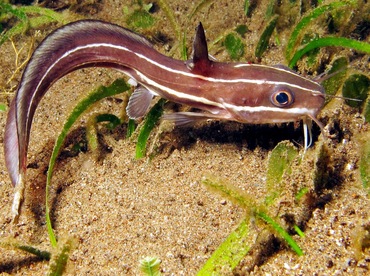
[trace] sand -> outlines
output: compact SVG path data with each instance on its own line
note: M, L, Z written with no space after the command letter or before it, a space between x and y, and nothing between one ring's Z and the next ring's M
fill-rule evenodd
M89 117L98 112L120 114L122 107L122 96L116 96L102 101L80 119L69 137L54 172L52 194L52 223L59 240L72 239L74 247L68 259L66 275L139 275L139 260L148 256L157 256L161 261L161 270L164 275L195 275L215 250L246 216L247 211L223 196L208 189L202 182L204 175L218 178L244 192L257 202L262 203L268 192L266 178L269 156L276 145L285 139L303 155L301 124L263 125L246 125L230 122L209 122L189 127L163 131L156 129L151 136L150 145L155 145L152 158L135 159L135 139L125 139L125 125L110 132L101 126L99 132L104 143L99 152L86 151L71 156L69 148L84 137L84 127ZM356 109L348 107L342 100L332 100L318 116L332 135L325 140L316 126L315 131L315 142L302 159L298 158L292 165L292 173L286 177L281 195L267 212L286 227L290 218L300 223L306 237L293 236L305 254L299 258L282 239L264 223L252 216L249 225L251 250L234 272L223 270L224 275L368 275L370 256L368 248L362 250L358 241L365 233L365 227L369 225L369 198L361 182L358 168L362 141L369 138L369 128ZM29 147L26 196L18 223L12 224L10 210L14 193L3 160L3 133L6 117L5 112L0 112L0 195L2 202L0 209L0 238L4 240L12 238L21 243L28 244L44 250L51 250L45 223L45 192L46 172L53 145L65 119L79 99L101 84L108 85L122 75L109 69L90 68L72 72L54 84L37 109L31 133L31 141ZM242 7L243 2L232 4L227 1L217 1L203 9L187 24L189 48L194 27L200 19L206 28L208 40L213 41L222 31L246 22ZM0 271L5 275L44 275L48 270L49 264L23 252L0 247ZM124 25L123 4L118 1L107 1L78 11L86 17L102 19ZM253 60L253 49L262 29L264 2L247 21L248 27L246 60ZM1 48L0 63L4 70L0 78L0 87L7 87L6 82L15 69L15 56L10 43L6 42ZM161 9L157 9L156 29L170 38L164 45L157 42L156 48L166 54L173 44L175 37ZM313 178L318 152L325 148L329 158L319 169L328 173L328 180L320 187L315 186ZM173 2L170 6L181 26L186 24L186 14L194 8L194 2ZM285 63L281 46L273 45L260 63L272 64ZM312 191L302 204L298 204L294 197L299 187L307 187ZM219 60L228 60L225 51L210 52ZM36 40L36 45L52 29L54 25L41 31ZM15 43L18 49L24 44L29 45L29 38L22 37ZM20 77L19 73L11 84L16 84Z

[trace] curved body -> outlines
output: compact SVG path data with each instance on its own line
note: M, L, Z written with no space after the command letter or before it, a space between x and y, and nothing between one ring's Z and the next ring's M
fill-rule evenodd
M188 105L204 111L204 113L185 112L168 115L164 118L186 123L192 120L206 119L229 120L255 124L296 121L307 118L315 119L324 102L324 92L322 86L316 82L303 77L282 66L275 67L242 63L220 63L209 60L207 46L203 28L200 23L194 42L192 59L185 62L167 57L156 51L145 38L119 26L95 20L83 20L66 25L51 33L37 48L25 69L15 97L10 107L5 134L5 151L6 163L13 185L18 185L22 180L26 170L27 154L30 131L34 114L41 99L51 85L69 72L85 67L104 67L116 69L135 79L137 83L146 88L137 90L130 100L127 111L130 117L136 118L143 115L150 103L152 96L156 95L178 103Z

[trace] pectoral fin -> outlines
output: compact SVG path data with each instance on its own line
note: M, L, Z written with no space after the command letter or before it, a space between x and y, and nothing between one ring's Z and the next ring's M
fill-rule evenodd
M126 108L127 115L132 119L136 119L144 116L146 113L151 103L153 97L153 93L148 90L148 89L144 87L139 85L140 86L137 86L130 98L128 104Z

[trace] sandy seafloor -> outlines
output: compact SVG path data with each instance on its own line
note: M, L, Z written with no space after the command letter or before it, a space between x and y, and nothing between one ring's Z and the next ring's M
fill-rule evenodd
M282 140L290 140L303 154L301 129L299 124L272 126L248 126L227 122L210 122L161 133L157 142L159 152L152 158L135 159L135 140L125 139L125 127L112 131L100 130L104 141L110 150L97 161L95 153L87 152L71 157L62 155L55 170L53 181L52 206L52 218L55 231L61 240L73 237L75 246L69 257L66 275L138 275L138 261L146 256L157 256L161 261L161 270L164 275L194 275L231 231L235 229L245 216L244 210L222 196L207 189L200 181L205 175L219 177L258 200L263 200L267 194L265 183L269 152ZM325 140L315 128L315 145L309 149L301 162L294 162L291 174L278 201L268 209L269 214L282 222L288 217L304 220L304 238L293 236L305 253L300 258L281 240L273 238L265 224L253 218L249 225L251 250L233 274L270 275L369 275L370 255L368 249L361 250L357 241L364 233L363 228L369 224L370 200L361 183L358 170L361 147L359 141L369 139L369 127L356 110L347 106L340 100L332 100L319 115L333 135ZM122 75L112 70L93 68L71 73L54 84L37 110L32 128L29 150L26 198L18 224L12 225L10 211L13 193L3 160L3 131L7 114L0 112L0 239L13 238L17 241L46 250L51 248L46 230L44 197L47 165L54 142L68 113L85 93L102 84L107 85ZM193 31L198 21L203 21L209 41L213 41L220 33L241 23L248 24L246 60L250 60L263 23L264 2L259 5L250 19L244 17L242 7L244 1L216 1L204 8L186 25L186 15L195 5L193 1L169 4L180 25L187 26L189 48ZM40 261L28 254L6 248L0 248L0 272L4 275L44 275L48 270L48 262ZM125 1L103 1L85 17L102 19L124 25L123 9ZM312 187L312 175L317 153L323 145L327 148L328 160L325 168L329 173L329 182L323 187ZM8 42L1 46L0 65L3 72L0 76L0 87L6 87L6 83L15 68L12 45ZM165 54L173 43L174 35L162 10L158 9L155 15L158 19L155 27L171 39L164 45L157 43L155 47ZM121 96L105 100L89 112L108 112L118 115L122 107ZM267 64L285 63L281 46L273 45L261 62ZM311 202L301 207L293 202L297 187L307 187L312 190ZM89 115L85 115L77 124L74 133L79 137ZM225 51L211 52L219 61L228 60ZM43 36L57 26L51 26L42 31L36 40L37 45ZM17 47L30 41L23 38L16 42ZM69 136L69 142L74 143L74 136ZM231 275L230 271L224 270L223 274ZM282 34L282 41L288 38ZM362 69L370 69L364 65Z

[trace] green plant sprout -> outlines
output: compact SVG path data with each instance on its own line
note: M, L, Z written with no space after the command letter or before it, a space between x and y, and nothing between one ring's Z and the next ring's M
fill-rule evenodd
M263 54L266 50L269 44L269 41L272 34L276 26L278 18L280 18L278 16L274 16L267 24L267 25L262 33L258 42L257 45L255 52L255 56L258 58L261 58Z
M143 29L147 29L153 26L155 22L156 19L150 14L150 9L152 8L153 4L148 4L146 5L141 2L143 1L137 1L138 7L139 8L132 10L134 11L129 11L129 10L128 6L124 7L124 12L126 15L126 23L129 28L133 30Z
M158 258L154 257L145 257L139 261L139 267L142 273L147 276L158 276L162 275L160 272L160 265L161 261Z
M286 174L290 174L291 170L291 165L297 156L298 152L296 148L289 142L283 141L278 144L271 152L269 157L266 183L268 195L266 196L265 203L268 205L272 203L277 197L279 197L284 188L283 177Z
M351 1L340 1L331 3L327 5L317 7L310 12L307 16L303 17L300 21L296 26L291 35L286 48L286 58L288 62L290 69L294 67L299 59L301 59L304 55L313 50L319 48L331 46L339 47L343 47L352 49L369 54L370 54L370 44L365 42L360 41L343 37L319 37L313 39L294 53L293 52L296 48L299 42L299 37L303 37L302 33L313 20L326 12L330 11L333 12L337 10L346 6L349 8L357 3L353 0Z
M204 8L210 5L215 1L213 0L201 0L197 2L192 10L188 15L187 17L188 21L190 20L199 12Z
M232 231L220 245L216 249L211 256L197 273L197 276L203 276L216 274L221 271L232 271L248 253L250 249L250 244L249 229L248 225L250 220L243 219L236 229Z
M363 111L362 115L364 116L365 122L370 122L370 96L369 96L366 101L364 105Z
M336 59L332 62L331 67L328 71L327 74L329 75L333 74L333 75L330 79L324 80L322 84L325 89L326 96L327 95L336 95L336 94L340 89L340 88L343 84L345 78L347 74L348 61L347 58L342 56ZM328 97L326 101L328 102L331 99Z
M295 196L295 198L298 202L299 201L309 192L309 189L306 187L302 187L304 188L301 188Z
M129 119L127 126L127 132L126 137L129 138L131 137L134 132L136 128L135 120L133 119Z
M163 106L166 101L165 99L160 99L151 109L146 116L145 121L141 129L140 130L138 138L136 145L136 156L134 156L138 159L141 158L145 156L146 147L149 136L154 127L161 117L163 113Z
M370 165L369 167L370 161L370 140L364 138L361 144L362 148L361 152L359 168L360 170L360 176L362 183L363 186L369 197L370 195Z
M299 256L303 256L304 254L300 247L298 245L290 235L285 231L283 227L282 227L264 212L258 212L257 211L256 216L262 219L272 227L289 245L296 253Z
M251 0L245 0L244 3L244 13L246 17L250 17L251 13L251 7L252 5Z
M362 74L353 74L347 78L344 83L342 87L342 95L347 98L360 100L361 101L346 100L346 104L352 107L361 107L364 103L369 94L370 90L370 78Z
M211 177L204 177L201 182L207 187L235 203L244 209L247 215L238 226L215 251L200 270L197 275L209 275L213 273L218 273L227 271L231 272L247 254L252 246L249 236L250 232L247 226L252 217L262 220L268 224L278 235L284 239L291 248L295 251L298 256L302 256L303 252L296 242L294 240L280 224L270 217L266 209L267 205L258 203L253 197L231 185L225 181Z
M306 237L305 236L304 232L296 225L294 225L294 229L298 235L302 238Z
M364 251L366 250L368 251L370 247L370 226L367 222L366 224L357 226L353 231L351 237L353 241L354 254L357 261L364 257Z
M118 126L119 125L123 123L116 115L110 114L98 114L95 116L91 116L88 120L86 125L87 135L87 140L89 148L92 152L96 152L98 149L98 139L97 128L99 123L106 122L105 127L110 130L112 130Z
M53 254L51 259L49 268L48 275L52 275L54 276L61 275L65 272L67 263L69 258L69 254L74 248L74 243L73 239L68 239L67 241L63 242L59 242L58 244L57 253Z
M240 60L244 55L244 48L245 46L240 36L234 33L228 33L230 34L226 35L224 42L224 45L229 55L232 60Z
M268 21L269 20L274 16L275 5L276 6L278 1L276 0L269 0L268 5L267 3L267 8L265 12L265 17Z
M0 103L0 112L5 112L8 108L6 104L2 103Z

